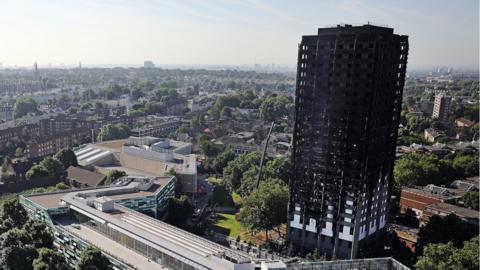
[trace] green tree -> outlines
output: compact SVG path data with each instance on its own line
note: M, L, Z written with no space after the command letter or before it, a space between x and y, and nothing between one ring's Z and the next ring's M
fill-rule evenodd
M15 183L17 180L16 176L13 174L6 172L8 173L1 173L0 177L0 181L3 183L8 184Z
M274 159L267 162L264 167L264 171L262 174L262 179L278 179L282 180L287 185L290 179L290 174L292 167L291 168L291 163L289 159L285 157L279 157Z
M454 169L458 172L459 175L466 177L471 176L475 176L479 174L479 167L480 165L478 155L457 155L454 159L452 164Z
M35 100L34 100L30 97L20 97L22 98L17 99L14 105L13 112L13 116L16 120L17 119L26 115L29 113L33 113L37 112L37 106L38 106Z
M459 269L466 270L475 270L479 269L479 264L478 255L480 251L479 248L480 241L479 240L479 236L477 236L468 241L465 241L462 248L455 247L452 242L435 244L430 244L424 248L423 254L419 259L415 265L417 270L455 270Z
M58 160L52 157L45 157L39 164L39 166L42 166L48 172L48 176L53 177L60 177L64 175L65 173L65 169L62 163Z
M0 236L0 249L3 249L8 247L17 246L22 247L29 244L30 239L27 233L24 229L15 228L11 228Z
M265 99L262 103L260 107L260 112L263 118L268 121L274 121L280 119L284 117L289 117L289 118L293 117L294 104L293 99L285 96L270 96Z
M143 116L145 115L145 111L142 109L132 109L128 111L128 116L133 117L138 117Z
M209 109L208 114L213 118L219 118L224 107L231 107L236 108L240 106L241 100L240 96L238 95L229 95L227 96L222 96L217 98L213 106Z
M32 267L33 265L33 270L53 270L51 269L60 270L68 270L69 268L64 257L58 252L51 249L45 248L40 248L38 251L38 257L33 260Z
M114 169L110 171L109 171L107 175L105 180L105 184L109 184L118 179L124 176L126 176L126 173L123 171Z
M63 190L70 189L70 186L69 186L63 182L61 182L57 184L56 183L55 188L59 190Z
M140 89L132 89L130 92L130 94L134 100L138 100L141 97L145 96L145 93Z
M29 180L47 177L49 176L49 173L43 166L39 165L34 165L27 171L25 177Z
M429 120L425 118L413 115L407 113L405 116L407 120L407 126L408 130L414 133L420 133L424 132L425 129L430 127L430 120Z
M21 147L17 147L15 151L15 157L22 157L24 153L22 148Z
M102 253L100 250L92 246L88 246L82 253L76 267L79 270L89 270L93 269L100 270L111 270L113 269L111 264L108 258L104 255Z
M8 246L0 249L0 264L3 270L33 270L32 265L33 261L37 255L36 249L30 246L21 246L16 245L12 246Z
M216 156L218 152L218 150L216 146L210 141L210 137L209 137L205 135L202 135L198 137L197 142L198 147L204 155L208 156L209 157Z
M26 211L23 207L18 201L18 199L13 199L15 200L10 200L3 203L2 208L0 214L0 221L3 222L7 220L9 220L13 226L19 228L23 226L27 221L28 220L28 216Z
M98 139L103 141L121 139L127 138L129 136L131 132L129 128L124 124L120 123L112 125L106 125L108 126L102 128L101 132L98 135Z
M451 179L451 173L448 172L449 164L444 161L439 160L436 156L416 153L412 153L403 156L396 162L394 170L394 181L396 191L399 192L403 186L419 185L423 186L432 183L438 185L447 184Z
M262 154L258 151L239 155L234 160L230 161L224 169L223 174L223 178L227 187L231 191L237 191L241 186L241 182L243 174L248 171L251 167L256 166L260 163L261 155Z
M169 199L168 221L172 224L178 226L183 226L188 218L193 214L194 209L187 196L183 195L179 197L181 198L175 198L173 197Z
M66 169L71 166L77 166L78 164L76 156L74 152L70 149L68 148L66 148L61 150L55 154L54 158L61 162L64 168Z
M422 254L424 248L429 244L446 243L451 242L454 246L459 248L462 246L463 242L473 237L478 234L478 227L465 222L455 215L451 214L445 217L435 216L431 217L426 225L420 228L418 235L415 252L419 255Z
M29 239L29 244L33 245L36 248L53 248L53 238L48 228L45 223L35 220L30 219L24 224L23 229L26 233Z
M223 174L223 171L224 169L230 161L234 160L235 156L234 153L227 149L216 157L215 158L212 163L212 166L216 173L221 174Z
M462 200L464 204L464 206L475 210L479 210L479 192L475 191L471 192L469 192L465 193L462 197Z
M224 107L222 110L220 115L222 116L220 117L227 118L231 118L232 116L232 109L229 107Z
M262 182L257 190L253 191L244 201L243 207L240 212L241 223L252 232L265 231L267 240L268 240L268 231L276 228L279 233L279 226L286 222L286 216L288 200L288 188L281 180L267 180L269 181Z
M454 270L451 259L454 253L459 251L450 241L446 244L442 243L436 244L431 244L427 245L422 255L419 259L415 265L416 269L421 270L450 270L448 269Z
M10 157L6 156L5 156L3 160L2 167L1 166L1 171L2 173L6 173L12 164L12 161Z

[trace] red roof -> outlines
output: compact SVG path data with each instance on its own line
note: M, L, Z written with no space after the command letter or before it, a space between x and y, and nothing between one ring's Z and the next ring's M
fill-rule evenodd
M468 127L473 126L475 123L475 121L472 121L462 117L463 118L459 118L455 120L458 122L460 122L464 125Z

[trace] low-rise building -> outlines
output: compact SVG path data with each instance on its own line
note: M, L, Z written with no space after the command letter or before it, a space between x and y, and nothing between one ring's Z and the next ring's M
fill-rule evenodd
M412 228L395 224L391 224L391 229L397 234L399 241L403 243L408 248L413 252L415 252L416 245L418 238L419 229L417 228Z
M444 203L438 202L440 203L434 203L426 206L423 212L421 219L421 224L426 224L432 216L436 215L442 217L449 216L447 215L453 214L457 216L464 221L473 225L479 226L479 213L478 211L454 205L448 203Z
M400 202L400 210L403 214L409 209L415 211L417 218L421 217L426 207L431 204L441 202L446 202L455 203L458 197L447 189L441 187L437 187L433 185L429 185L425 187L411 188L402 187Z
M440 131L436 130L432 128L429 128L424 130L424 138L429 142L435 142L435 140L444 135L444 133Z
M70 148L84 143L89 141L91 137L91 131L87 129L76 129L56 134L52 136L41 137L33 138L31 141L27 142L24 152L25 157L30 158L44 157L50 155L52 155L65 148Z
M474 125L475 123L475 121L472 121L462 117L455 120L455 123L456 127L464 128L468 128Z
M191 142L189 143L146 136L148 137L131 137L127 139L103 142L104 143L89 144L75 151L79 165L89 170L98 172L105 175L112 170L119 170L124 171L131 176L163 176L174 171L178 177L184 192L191 193L197 192L197 177L196 154L191 154L192 148Z
M26 209L30 216L36 219L46 221L54 235L55 246L67 259L72 267L79 259L79 255L89 244L98 247L111 261L115 269L127 270L140 269L144 270L153 269L209 269L254 270L254 263L252 258L242 252L233 250L167 224L157 219L141 213L142 212L150 214L146 209L157 209L166 205L166 201L158 198L164 193L166 199L174 190L174 177L161 182L156 180L136 181L130 181L126 179L113 183L110 187L20 196L20 202Z
M137 127L132 130L132 136L140 137L147 136L164 137L175 131L180 127L186 123L180 118L176 117L163 117L151 115L144 118L139 119L137 123Z
M78 167L70 166L67 170L67 180L71 183L69 184L75 187L96 187L100 185L104 180L105 179L105 175L95 172L94 172L84 169Z

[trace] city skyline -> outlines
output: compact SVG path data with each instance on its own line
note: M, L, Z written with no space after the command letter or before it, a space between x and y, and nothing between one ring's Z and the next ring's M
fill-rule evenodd
M249 65L274 63L278 65L294 66L296 61L295 52L299 42L298 37L306 33L314 34L317 28L339 23L361 24L365 23L384 24L409 34L411 46L409 68L419 68L435 66L478 66L478 1L447 2L377 1L328 1L320 3L309 1L299 5L285 1L201 1L191 0L182 2L152 1L69 1L65 3L58 1L26 1L6 1L0 15L0 28L6 42L0 43L0 62L5 67L17 65L31 67L36 60L42 66L65 64L67 66L77 66L80 60L84 67L103 65L141 65L144 60L152 60L157 66L176 65Z

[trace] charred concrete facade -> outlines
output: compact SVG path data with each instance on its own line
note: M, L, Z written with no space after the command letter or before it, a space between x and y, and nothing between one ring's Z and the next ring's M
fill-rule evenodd
M408 53L408 37L394 34L393 29L370 25L359 26L341 25L335 27L318 29L318 35L303 36L299 45L296 90L296 101L292 159L293 171L290 183L290 199L288 217L288 241L294 249L303 252L313 251L336 258L353 258L367 256L376 249L386 228L396 143Z

